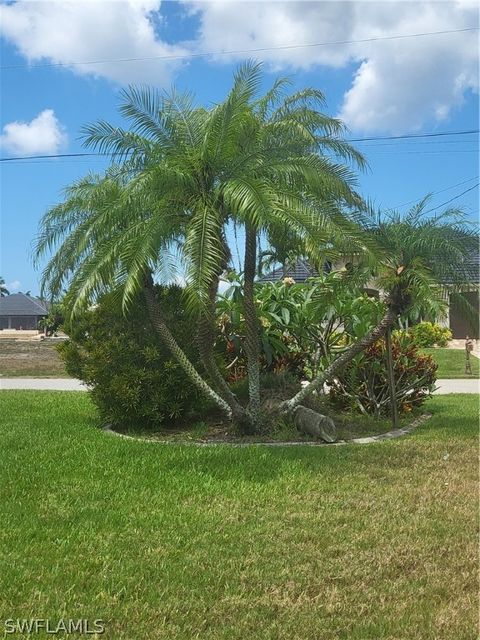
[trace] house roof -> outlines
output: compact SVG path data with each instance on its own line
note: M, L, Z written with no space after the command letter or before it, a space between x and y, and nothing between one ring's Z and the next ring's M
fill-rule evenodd
M297 260L297 262L288 266L285 270L281 267L275 269L257 279L257 283L277 282L281 281L286 277L293 278L297 284L304 282L309 278L316 277L319 275L316 269L310 265L307 260Z
M291 277L298 283L303 283L309 278L316 277L319 275L316 269L310 265L306 259L298 261L284 270L280 267L273 270L257 279L257 283L278 282L282 281L286 277ZM480 251L474 251L465 262L463 273L466 277L466 281L470 284L480 284ZM444 277L443 281L446 285L455 283L452 278ZM330 271L326 266L325 272Z
M466 261L466 272L470 282L480 284L480 252L476 252L471 254L470 258Z
M0 316L44 316L48 314L48 303L32 296L28 296L22 293L17 293L0 298Z

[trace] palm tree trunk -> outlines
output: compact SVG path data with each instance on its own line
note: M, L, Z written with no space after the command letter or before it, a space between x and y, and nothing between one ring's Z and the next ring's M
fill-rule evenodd
M389 328L393 326L397 317L397 312L389 308L380 322L365 336L356 343L352 345L337 358L314 380L300 391L291 399L282 403L280 407L283 412L290 413L295 407L299 405L314 391L320 388L340 371L358 354L362 352L384 335Z
M144 291L145 297L150 318L155 329L160 337L175 359L183 369L189 379L197 388L200 392L213 401L215 405L225 413L230 420L233 416L232 411L228 404L203 380L177 342L167 326L160 306L155 296L153 289L153 283L150 276L145 284Z
M260 416L260 383L259 342L259 331L254 298L254 284L256 263L257 241L256 229L248 222L246 226L244 273L244 300L245 330L245 350L247 358L247 364L249 399L248 411L252 421L254 429L258 429Z
M388 328L385 334L386 340L386 350L387 368L389 389L391 408L392 426L395 431L398 427L398 415L396 394L393 355L391 331L391 327Z
M245 419L246 413L245 409L239 403L235 395L231 390L217 365L213 354L215 339L215 299L217 294L219 278L217 275L212 282L209 289L209 308L199 317L198 326L197 338L199 354L206 371L219 394L225 401L231 409L234 419L241 422Z

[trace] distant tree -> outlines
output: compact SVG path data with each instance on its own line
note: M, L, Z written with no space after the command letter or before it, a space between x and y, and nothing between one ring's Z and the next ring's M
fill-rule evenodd
M44 330L47 336L55 335L64 322L65 318L64 310L62 301L50 305L47 316L40 319L38 323L38 328Z
M0 297L4 297L10 295L10 293L8 289L6 288L5 281L3 278L4 277L0 277Z

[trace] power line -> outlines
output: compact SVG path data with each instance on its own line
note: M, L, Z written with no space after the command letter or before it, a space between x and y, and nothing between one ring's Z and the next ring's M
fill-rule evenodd
M371 137L357 138L346 140L349 142L359 142L377 140L393 140L404 139L425 138L454 135L466 135L479 133L478 129L473 130L454 131L446 132L433 132L422 134L407 134L395 136Z
M430 193L431 196L434 196L457 187L462 186L472 181L473 180L477 180L480 176L478 175L466 180L455 184L440 190L435 191ZM424 195L420 197L394 206L384 210L386 212L401 208L410 204L416 203L423 199Z
M110 154L103 154L95 152L90 153L80 153L58 154L28 156L10 157L4 158L0 158L0 162L27 160L49 159L64 158L92 156L98 157L99 156L104 156L106 157Z
M88 160L68 160L68 158L75 157L75 154L67 154L66 156L59 154L48 156L32 156L4 158L0 159L0 162L8 163L8 165L41 164L46 164L60 159L64 163L79 163L88 164ZM416 154L452 155L460 153L480 153L480 149L448 149L444 150L419 150L415 151L391 150L378 150L377 155L388 155L392 156ZM107 154L78 154L79 157L86 155L92 156L90 161L99 162L111 156ZM365 155L375 153L375 150L367 151Z
M412 140L414 141L407 140L403 141L401 140L397 140L390 142L381 142L370 144L365 144L362 149L368 148L391 147L397 147L402 144L406 148L414 148L418 145L430 146L433 145L441 145L458 144L469 143L471 144L480 142L477 138L467 139L462 138L457 140Z
M443 132L433 132L422 134L406 134L402 136L388 136L350 139L346 139L345 142L360 142L366 140L370 141L375 140L395 140L415 138L428 138L441 136L464 135L479 133L480 130L467 130ZM0 158L0 162L7 162L23 160L50 159L77 157L110 157L115 154L107 154L96 152L83 152L81 153L58 154L27 156ZM439 152L443 153L455 152L458 150L448 150ZM400 153L398 152L392 151L392 153ZM380 145L371 145L375 147ZM391 153L387 151L385 153Z
M461 193L446 201L440 204L435 206L424 212L424 214L425 214L429 213L446 205L459 198L469 192L477 188L480 184L479 182Z
M356 40L350 40L296 44L238 50L216 51L194 53L174 55L105 59L94 60L36 64L32 65L24 64L0 66L0 70L8 70L28 68L67 67L83 65L90 65L163 60L167 61L172 60L192 59L213 56L221 56L238 54L257 53L272 51L288 50L304 48L309 48L340 45L355 44L411 38L478 31L480 27L471 27L462 29L408 34L374 37Z
M406 151L398 150L400 151L390 150L379 150L377 153L381 155L393 155L416 154L438 154L449 155L459 153L479 153L479 149L449 149L445 150L428 150ZM374 151L370 151L367 153L374 153Z

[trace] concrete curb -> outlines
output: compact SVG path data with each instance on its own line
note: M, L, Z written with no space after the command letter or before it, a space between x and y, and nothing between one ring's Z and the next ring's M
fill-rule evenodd
M243 447L261 446L270 447L292 447L296 446L323 447L339 446L353 444L370 444L387 440L396 439L407 435L430 419L432 414L425 413L420 416L406 427L374 436L353 439L348 441L340 441L332 443L314 442L258 442L252 443L216 442L171 441L148 438L137 437L119 433L115 431L108 426L103 428L104 432L117 437L129 440L166 445L185 445L201 447L214 447L218 446Z

